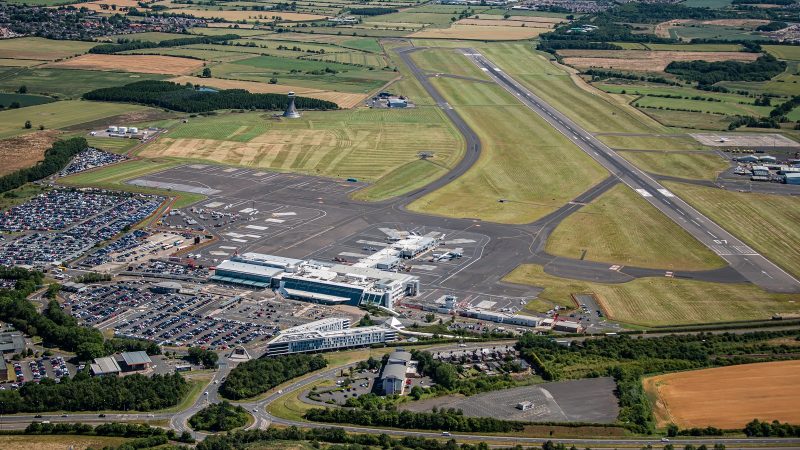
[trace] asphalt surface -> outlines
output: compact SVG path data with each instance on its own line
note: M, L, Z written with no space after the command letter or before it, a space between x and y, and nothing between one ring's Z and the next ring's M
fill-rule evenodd
M731 267L751 282L769 291L776 292L795 293L800 292L800 281L790 275L705 216L668 190L653 178L620 156L613 150L559 111L544 101L504 72L500 68L474 49L465 49L462 53L501 86L516 97L603 166L615 177L638 193L651 204L715 253L728 262Z

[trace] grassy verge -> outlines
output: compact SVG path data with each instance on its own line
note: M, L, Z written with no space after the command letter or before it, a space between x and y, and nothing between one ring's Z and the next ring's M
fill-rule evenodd
M579 259L585 250L585 259L616 264L665 269L700 270L724 267L726 263L661 213L640 196L624 185L618 185L560 223L551 235L547 243L547 252L556 255Z
M598 138L611 148L618 149L637 149L660 150L666 151L673 150L703 150L708 149L689 136L678 135L674 136L656 135L645 136L603 135Z
M174 196L177 198L174 208L181 208L202 200L207 197L197 194L147 188L125 184L126 181L160 171L165 170L184 163L177 160L160 160L143 159L139 160L128 161L96 170L93 170L59 179L59 184L78 187L94 187L167 196Z
M46 191L45 187L32 183L28 183L18 188L4 193L0 197L0 210L6 210L14 206L21 204L35 196Z
M657 174L697 180L715 180L719 173L728 168L729 163L717 154L662 152L663 153L630 151L620 151L619 154L642 170Z
M278 417L290 420L300 421L304 421L304 414L309 410L315 407L300 400L299 396L305 393L307 389L299 389L281 397L269 405L267 409L269 413ZM308 385L308 389L333 384L328 380L322 380Z
M757 251L795 276L800 276L800 247L793 244L800 241L800 198L793 196L786 196L733 192L712 188L668 182L667 187L718 224L741 239Z
M520 266L505 277L504 281L544 287L544 291L539 296L538 302L567 303L572 293L595 293L609 318L620 322L646 326L692 324L767 319L777 312L795 313L800 312L800 304L796 303L797 295L768 293L751 284L723 284L671 278L643 278L620 284L605 284L565 279L546 274L540 265L527 264ZM535 303L532 307L537 308L541 306Z

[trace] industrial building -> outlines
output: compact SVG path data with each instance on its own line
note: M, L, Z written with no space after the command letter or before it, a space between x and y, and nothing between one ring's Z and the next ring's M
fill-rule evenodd
M23 335L19 332L14 331L12 332L8 332L0 333L0 354L15 353L21 353L25 348L25 340Z
M121 368L117 362L113 357L109 356L109 357L96 358L93 364L90 365L90 369L93 376L116 376L121 372Z
M267 343L266 356L276 356L297 353L318 352L368 346L374 344L387 343L396 340L396 331L382 326L375 326L350 328L350 320L346 318L328 318L291 328L283 331Z
M437 240L427 237L415 236L398 241L353 265L329 264L311 260L307 261L257 253L246 253L224 261L217 266L211 280L260 288L273 288L286 298L309 301L322 304L375 305L391 309L396 299L419 294L419 278L405 273L391 272L399 263L400 258L413 257L434 247Z
M514 314L509 314L476 308L472 308L458 312L462 316L481 320L518 326L535 327L539 325L540 319L536 317Z
M388 358L386 363L383 368L381 376L381 385L385 395L402 395L406 386L407 374L411 370L412 362L410 353L401 349L398 349L391 353Z

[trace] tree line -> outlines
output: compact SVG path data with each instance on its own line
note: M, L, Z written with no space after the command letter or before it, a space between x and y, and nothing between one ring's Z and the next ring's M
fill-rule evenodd
M235 34L225 34L217 36L203 36L189 37L165 40L157 42L136 40L129 40L122 38L115 43L106 43L97 45L89 49L89 53L102 54L112 54L126 51L142 49L175 47L180 46L196 44L212 44L241 38Z
M162 428L152 427L146 424L126 423L120 423L114 422L101 424L96 426L80 423L53 423L33 422L25 428L24 433L30 435L79 435L136 438L145 438L155 436L165 436L169 439L181 442L191 443L195 442L190 433L184 431L179 437L173 429L166 430Z
M484 375L468 378L460 378L462 367L434 359L431 353L424 351L412 350L412 359L418 362L418 373L430 377L435 384L428 390L436 395L455 393L469 396L484 392L510 388L516 386L516 382L507 374L503 375L489 376Z
M375 16L389 14L398 12L398 9L385 7L365 7L361 8L350 8L349 11L351 14L365 16Z
M720 81L766 81L783 72L787 66L786 62L780 60L769 54L764 54L753 62L729 61L722 61L710 62L701 60L691 61L673 61L665 67L665 72L675 74L680 78L689 81L695 81L702 85L710 85Z
M71 379L66 377L57 383L50 379L44 379L39 383L26 383L18 390L8 390L0 391L0 413L4 414L44 412L51 411L88 411L109 410L151 411L175 406L188 394L189 385L180 374L155 375L148 377L138 374L121 377L91 377L84 370Z
M441 430L464 432L497 432L501 433L518 432L524 430L524 423L497 419L490 417L467 417L460 411L451 409L436 411L432 413L389 410L368 410L344 408L313 408L304 414L305 419L316 422L341 423L358 425L408 429Z
M287 96L282 94L254 94L242 89L235 89L215 91L199 91L190 86L186 86L166 81L148 80L115 87L97 89L83 94L83 98L88 100L135 103L178 111L192 113L208 112L220 109L240 109L281 110L286 108L289 101ZM321 110L338 109L338 105L328 101L298 96L294 101L298 109Z
M28 182L36 181L54 174L63 169L75 155L87 148L88 145L85 138L81 137L77 137L68 139L55 141L49 149L45 151L44 158L35 165L29 168L21 169L1 177L0 178L0 193L15 189L23 185Z
M218 390L222 396L229 399L236 400L252 397L267 391L286 381L297 377L327 367L327 361L320 355L293 354L276 357L251 360L238 365L232 370Z

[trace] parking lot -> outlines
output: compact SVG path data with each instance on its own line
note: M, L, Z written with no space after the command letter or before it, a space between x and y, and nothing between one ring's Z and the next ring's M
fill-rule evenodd
M465 416L474 417L492 417L518 421L535 422L567 422L612 423L616 420L618 413L618 400L614 394L616 384L612 378L604 377L551 383L487 392L469 397L449 396L404 403L398 409L414 411L430 411L434 407L441 408L453 408L462 410ZM533 407L524 411L516 407L519 402L530 401Z
M7 214L0 216L0 231L23 232L17 238L4 240L0 247L0 265L37 265L57 264L79 257L97 244L113 237L126 228L144 219L157 210L164 198L149 195L110 193L103 191L85 191L51 190L9 210Z
M0 390L11 389L16 389L26 382L39 382L44 379L49 379L59 382L62 378L74 376L77 372L77 368L72 364L67 362L63 356L43 356L38 358L28 358L18 361L12 361L13 373L9 373L9 379L13 378L16 381L0 384Z
M128 159L126 156L107 152L93 148L88 148L74 157L70 163L63 169L59 173L60 176L65 176L91 169L116 163Z
M83 292L66 295L65 309L72 315L87 324L103 330L113 330L115 335L149 340L168 346L201 346L212 349L226 350L240 345L251 348L261 346L279 330L327 317L346 315L356 322L363 313L352 307L328 307L273 297L271 293L254 292L210 285L206 286L183 284L180 292L166 293L153 293L153 288L158 289L156 281L127 280L110 284L93 285Z
M103 247L98 249L79 262L79 266L102 272L107 272L122 268L127 269L133 265L142 263L152 259L165 258L176 251L191 245L193 236L187 233L170 232L152 233L142 230L135 230Z

